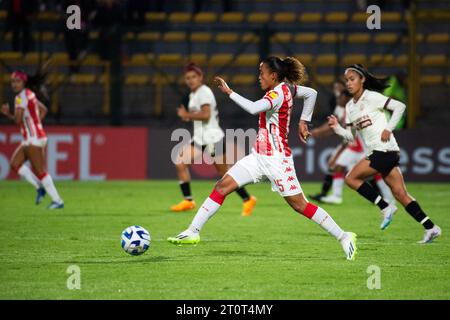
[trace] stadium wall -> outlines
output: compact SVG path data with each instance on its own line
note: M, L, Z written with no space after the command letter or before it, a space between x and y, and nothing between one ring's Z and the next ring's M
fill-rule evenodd
M148 177L147 164L148 128L126 127L117 128L107 127L45 127L48 138L46 158L48 170L55 180L88 180L95 181L121 179L144 179ZM18 179L17 175L9 168L9 160L22 138L16 127L10 126L0 127L0 179Z

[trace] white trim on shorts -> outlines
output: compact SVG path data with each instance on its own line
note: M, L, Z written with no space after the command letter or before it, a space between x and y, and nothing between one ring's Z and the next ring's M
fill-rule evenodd
M24 146L34 146L43 148L46 147L48 139L49 138L42 138L32 137L22 141L21 144Z

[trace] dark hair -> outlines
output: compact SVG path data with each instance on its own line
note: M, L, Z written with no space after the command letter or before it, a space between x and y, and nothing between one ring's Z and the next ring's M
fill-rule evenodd
M27 74L27 80L24 86L33 91L36 95L38 99L46 104L49 99L49 94L46 87L46 82L49 72L48 68L51 60L47 60L46 62L39 66L37 70L34 75Z
M359 64L353 64L355 65L348 66L345 70L349 69L354 71L360 75L360 76L364 76L366 80L362 86L366 89L375 91L380 92L389 87L388 80L390 79L386 78L378 78L376 77L367 70L363 65Z
M270 71L277 73L279 82L285 81L291 84L302 84L307 81L308 77L304 66L298 59L291 57L287 57L284 59L274 56L270 56L261 62L267 65Z
M185 65L184 69L184 73L186 73L192 71L193 71L199 75L199 76L203 76L203 70L194 62L189 62L189 63Z

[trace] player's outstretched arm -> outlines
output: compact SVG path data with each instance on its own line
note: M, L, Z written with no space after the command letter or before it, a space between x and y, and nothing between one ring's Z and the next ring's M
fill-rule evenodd
M271 104L269 100L264 98L254 102L238 94L229 88L228 84L220 77L214 77L219 89L223 92L229 95L230 99L231 99L242 108L246 111L254 115L255 115L268 110L271 108Z
M301 120L307 121L311 121L318 93L315 89L309 87L298 85L294 87L294 97L298 98L302 98L304 99L304 103L303 110L301 116Z
M351 129L351 127L348 127L345 129L340 125L336 116L332 115L328 117L328 124L331 129L337 134L343 137L347 142L349 141L353 141L354 139L354 135Z

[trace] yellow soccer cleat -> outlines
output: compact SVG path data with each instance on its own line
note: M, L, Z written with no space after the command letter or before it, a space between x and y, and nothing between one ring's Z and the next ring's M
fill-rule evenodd
M250 196L249 200L245 201L243 204L243 210L241 214L241 216L250 216L256 204L256 197L252 196Z
M179 212L191 210L195 208L196 206L194 201L192 199L191 201L184 199L178 204L171 207L171 211L175 212Z

